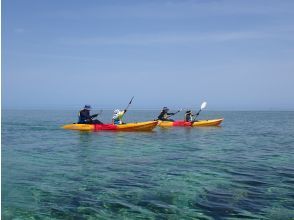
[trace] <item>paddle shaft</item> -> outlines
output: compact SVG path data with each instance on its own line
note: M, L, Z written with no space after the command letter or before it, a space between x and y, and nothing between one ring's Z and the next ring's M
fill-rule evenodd
M191 123L191 127L195 121L195 120L202 110L201 108L197 113L197 115L196 113L194 119Z
M132 98L125 109L125 111L128 109L132 102L134 98L134 95Z
M93 118L97 117L97 116L102 114L103 110L99 110L101 111L97 114L92 115L91 118Z
M178 110L178 111L171 115L168 115L167 118L171 117L172 116L173 116L181 111L182 110Z
M195 113L195 118L199 115L202 110L200 109L197 113L196 115Z

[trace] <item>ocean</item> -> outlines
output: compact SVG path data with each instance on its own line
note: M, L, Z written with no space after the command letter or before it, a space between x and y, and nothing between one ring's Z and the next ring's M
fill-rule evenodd
M2 110L2 174L2 219L173 219L275 219L294 219L294 112L262 111L225 111L221 112L203 111L198 119L210 119L223 117L225 119L221 127L184 128L179 127L169 128L157 128L152 132L84 132L64 130L60 126L77 121L77 111L69 110L30 110ZM141 111L129 110L124 117L125 122L153 120L158 115L157 111ZM103 111L100 120L106 122L111 120L112 111ZM183 114L179 113L175 118L183 118Z

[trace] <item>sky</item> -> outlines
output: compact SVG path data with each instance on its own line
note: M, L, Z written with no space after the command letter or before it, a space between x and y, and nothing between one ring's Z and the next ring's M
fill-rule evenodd
M132 106L135 109L158 109L164 106L172 108L186 107L199 109L202 101L208 101L208 110L294 110L294 1L250 0L246 1L230 0L133 0L116 1L110 0L2 0L2 62L1 73L2 109L72 109L79 108L86 104L90 104L95 108L122 108L127 105L131 97L135 96Z

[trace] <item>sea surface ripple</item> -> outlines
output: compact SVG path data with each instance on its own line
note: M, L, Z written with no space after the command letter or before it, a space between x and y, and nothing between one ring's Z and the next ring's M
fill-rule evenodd
M243 112L239 111L213 112L203 112L199 117L204 119L225 117L222 127L193 128L157 128L152 132L83 132L62 130L60 126L76 120L76 111L26 111L14 110L2 112L2 219L204 219L294 219L294 112ZM154 111L129 111L125 117L126 121L140 121L153 120L158 113ZM111 118L111 111L104 111L100 120L107 121Z

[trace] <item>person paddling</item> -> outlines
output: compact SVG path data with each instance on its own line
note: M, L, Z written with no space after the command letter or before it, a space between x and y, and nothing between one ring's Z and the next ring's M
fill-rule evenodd
M112 120L113 124L117 125L122 124L123 124L122 119L124 115L127 111L127 109L126 109L122 111L119 110L119 109L115 109L117 110L114 110L114 114Z
M125 110L121 111L118 109L114 110L114 114L112 119L112 123L116 125L123 124L125 124L122 121L122 119L124 115L127 111L131 104L134 98L134 96L133 96L126 107Z
M200 114L198 113L194 115L191 110L187 110L185 114L184 121L187 122L195 122L196 121L196 117ZM195 118L193 117L196 116Z
M165 121L174 121L173 119L169 119L170 116L175 115L175 113L171 113L167 112L170 110L166 107L163 107L163 108L158 117L158 120Z
M78 124L103 124L102 122L97 119L94 120L92 119L98 116L98 114L90 115L91 106L89 105L85 105L83 109L79 112L79 117Z

